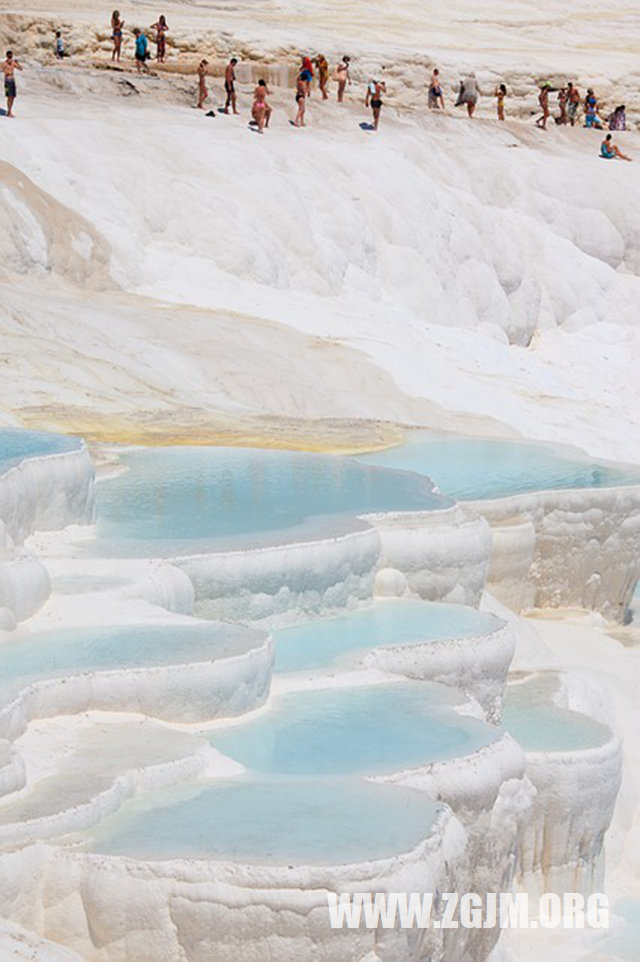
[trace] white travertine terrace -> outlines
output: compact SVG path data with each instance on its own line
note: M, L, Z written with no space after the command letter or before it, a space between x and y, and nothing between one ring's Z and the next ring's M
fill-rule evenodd
M499 723L504 685L515 647L515 640L510 627L503 622L497 622L495 630L486 634L460 638L454 637L402 646L387 645L378 647L363 656L362 662L364 666L403 675L409 678L434 680L470 694L481 706L488 720L493 723Z
M394 962L407 957L410 936L400 930L331 930L327 924L326 890L499 891L515 883L532 892L564 886L571 877L585 893L602 881L603 838L611 819L620 777L620 744L614 734L605 745L580 751L526 752L506 733L472 754L371 779L415 788L444 806L431 834L414 850L386 859L346 866L263 866L207 859L148 861L92 853L68 846L72 834L98 823L139 789L153 790L229 771L202 740L168 726L236 716L268 704L274 655L271 637L261 628L245 629L255 643L242 653L204 662L68 672L65 677L32 680L0 707L0 912L13 921L77 952L84 962L242 962L275 954L279 961ZM628 594L619 557L630 559L639 536L636 489L545 492L433 511L367 515L333 527L319 540L169 559L131 559L118 562L118 583L109 584L114 561L97 558L67 560L64 536L48 563L56 577L95 579L96 589L78 594L58 594L32 622L36 630L86 624L88 610L98 622L116 625L197 623L190 614L273 626L357 606L379 594L478 605L486 582L512 604L586 602L575 585L608 560L589 601L610 615ZM41 560L14 555L14 542L36 530L92 520L92 464L84 448L66 466L62 456L34 460L32 468L13 473L3 495L5 560L0 568L0 597L12 620L32 615L50 592L49 572ZM511 627L501 622L484 636L376 648L362 656L361 666L378 674L437 680L467 693L490 722L499 722L505 678L515 645ZM121 760L93 750L104 770L84 779L91 745L56 761L53 773L34 778L31 721L91 711L133 713L165 721L162 753L145 752L146 733L136 757L132 740ZM422 950L452 962L487 959L499 933L480 929L453 940L447 932L428 932ZM19 502L19 478L29 487L26 507ZM597 537L603 544L599 555L589 547ZM45 482L47 462L54 464L53 478ZM45 536L31 546L54 544Z
M492 526L493 542L488 585L498 598L518 612L523 606L552 607L577 607L599 611L608 619L622 622L640 575L640 489L637 485L620 487L538 491L499 499L468 502L469 509L484 516Z

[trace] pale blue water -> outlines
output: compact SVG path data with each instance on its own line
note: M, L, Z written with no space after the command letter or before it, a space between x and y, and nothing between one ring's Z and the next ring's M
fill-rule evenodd
M558 447L501 440L435 439L429 432L415 432L403 446L367 455L358 455L357 460L362 463L416 472L430 477L444 494L457 500L496 498L533 490L601 487L640 483L640 468L594 461L564 451Z
M98 535L102 542L96 550L117 555L198 553L212 546L241 547L262 542L273 542L273 533L310 536L327 518L344 519L372 511L440 509L451 503L433 493L431 481L421 476L390 471L362 465L352 459L292 452L212 447L177 447L129 452L121 457L128 471L97 486Z
M0 646L0 692L4 698L35 681L92 671L173 665L206 661L241 653L259 643L263 635L245 628L204 622L190 625L135 625L79 628L50 631L31 636L19 633Z
M538 676L524 682L507 685L503 706L502 724L525 750L548 752L586 749L606 743L612 735L607 727L582 714L559 707L552 702L553 695L557 688L558 682L553 674Z
M219 858L251 863L298 864L345 864L368 858L383 858L412 850L430 831L440 807L420 793L394 786L374 785L360 779L332 779L278 780L266 782L241 779L178 791L153 792L128 803L119 814L105 821L92 837L90 849L101 853L150 860L177 858Z
M389 772L470 753L495 740L502 733L482 722L455 714L450 707L455 698L448 689L424 682L408 682L399 684L294 693L274 698L270 712L251 721L211 733L208 737L211 744L249 769L263 773L294 775L318 775Z
M413 601L386 600L376 602L370 607L331 618L319 619L273 632L277 647L276 670L283 672L322 668L352 662L367 651L379 646L390 645L404 646L447 638L461 638L490 633L499 627L500 620L491 615L462 606ZM473 657L473 647L471 643L468 656Z
M81 449L82 443L79 439L45 432L29 431L11 428L0 428L0 475L21 461L29 457L40 456L65 452Z
M611 935L598 944L599 951L606 954L607 959L623 962L637 962L640 958L640 900L629 897L615 901L611 907Z

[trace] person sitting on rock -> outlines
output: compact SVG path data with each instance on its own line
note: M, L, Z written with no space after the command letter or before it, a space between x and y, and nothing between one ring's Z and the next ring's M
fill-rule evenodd
M600 152L601 157L605 159L622 159L628 161L632 161L631 157L624 155L613 141L611 134L607 134L601 145Z

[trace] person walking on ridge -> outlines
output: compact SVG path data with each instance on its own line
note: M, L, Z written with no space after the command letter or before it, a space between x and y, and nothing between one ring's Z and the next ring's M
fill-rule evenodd
M224 112L228 115L230 106L234 115L238 114L236 99L236 92L235 87L236 79L235 68L237 64L237 58L233 57L226 66L225 71L225 78L224 83L225 87L226 99L224 108Z
M158 21L149 28L156 31L156 46L157 44L156 56L157 62L161 63L165 61L166 53L166 34L169 29L164 15L160 15Z
M439 75L439 69L434 67L430 83L428 95L428 106L432 109L445 109L444 97Z
M324 55L320 53L316 58L315 62L318 72L318 84L323 100L328 100L327 86L329 78L329 65Z
M385 82L377 80L371 80L368 85L365 101L365 107L371 106L373 117L373 129L377 130L378 128L382 102L381 96L384 91L386 94L386 86Z
M336 77L338 84L337 98L338 102L342 103L347 82L351 86L350 67L350 56L344 55L336 70Z
M208 61L204 59L199 62L197 73L198 75L198 96L197 109L204 109L204 105L208 97L208 89L206 84L206 80L208 72Z
M111 21L113 48L111 60L114 61L120 62L123 34L123 30L125 21L120 17L120 13L118 10L114 10L112 14Z
M138 28L134 28L135 46L135 59L138 74L142 71L149 74L149 68L147 64L148 52L148 42L145 34Z
M549 98L550 84L546 82L541 86L538 98L538 101L542 110L542 115L534 121L540 129L547 130L547 122L550 114L549 105Z
M15 77L15 70L22 70L22 66L18 61L14 59L12 50L6 51L6 58L2 65L2 70L4 77L4 90L7 103L7 118L13 118L14 116L12 109L17 93Z

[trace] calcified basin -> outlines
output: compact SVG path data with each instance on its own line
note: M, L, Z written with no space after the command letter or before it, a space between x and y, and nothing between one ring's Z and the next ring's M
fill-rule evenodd
M240 626L194 622L167 624L142 624L81 627L44 632L32 635L22 632L11 634L10 639L0 646L0 692L5 700L28 684L90 672L178 665L209 661L243 654L264 641L264 633Z
M196 785L178 790L148 793L127 804L119 814L105 821L92 835L89 848L102 853L148 860L179 858L200 859L228 859L253 863L341 864L371 858L389 857L412 849L429 834L440 807L417 792L380 785L374 785L358 779L282 779L264 781L242 778L232 781Z
M495 617L468 607L412 601L381 600L368 607L332 618L315 620L273 632L276 643L276 671L282 672L350 665L357 661L367 652L379 646L409 647L421 643L437 642L446 639L468 639L489 634L497 630L502 623ZM469 657L473 657L473 641L469 645Z
M79 439L45 432L27 431L20 429L0 428L0 475L26 458L29 458L80 450L83 444Z
M534 490L605 487L640 483L640 470L635 467L592 461L576 452L558 447L499 440L435 439L432 433L416 432L401 446L356 458L361 463L416 472L430 477L444 494L458 500L491 499Z
M256 772L293 775L317 775L390 772L469 754L499 738L502 733L480 721L459 715L452 709L461 697L440 685L424 682L405 682L396 684L310 691L274 697L269 714L210 734L209 739L213 746Z
M553 697L558 688L558 679L552 672L524 681L509 684L505 691L502 719L504 726L527 752L554 752L577 751L603 745L611 740L611 731L605 726L583 714L560 707L553 702Z
M433 493L432 483L423 477L359 464L351 459L290 452L232 448L199 448L146 449L122 454L125 473L103 482L97 488L98 538L97 551L115 555L177 555L227 547L238 548L301 537L312 537L329 517L335 522L369 512L396 510L430 510L445 507L451 502Z

